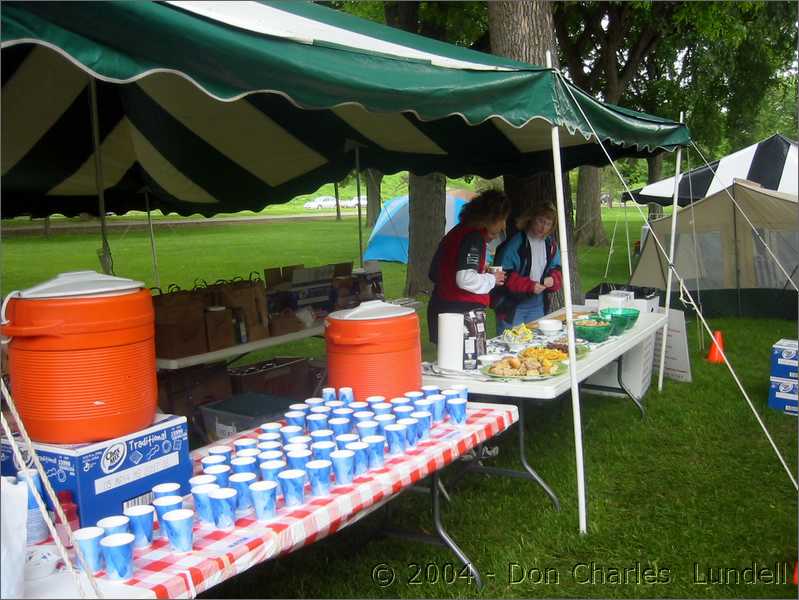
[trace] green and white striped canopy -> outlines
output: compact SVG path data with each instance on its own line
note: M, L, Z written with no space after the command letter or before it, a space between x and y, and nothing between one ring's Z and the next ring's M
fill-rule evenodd
M582 109L614 158L648 155L690 142L685 125L596 101L551 70L449 45L363 20L307 2L3 2L2 13L2 216L97 213L97 197L89 81L96 78L102 173L107 210L118 213L144 208L148 191L150 207L183 214L233 212L283 202L345 176L354 166L354 145L360 146L361 167L373 167L387 173L408 169L420 174L437 171L452 177L474 174L486 177L551 170L550 126L559 125L564 169L606 161L582 113Z

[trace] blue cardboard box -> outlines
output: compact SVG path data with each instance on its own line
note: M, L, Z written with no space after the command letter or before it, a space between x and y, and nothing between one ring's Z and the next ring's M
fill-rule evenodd
M770 383L768 405L770 408L795 416L799 416L799 380L770 377Z
M782 339L775 343L772 349L771 362L771 377L798 380L799 362L797 345L797 340Z
M107 441L87 444L61 445L33 443L35 450L55 491L69 490L78 508L81 527L92 526L101 518L122 513L125 507L149 503L152 499L151 490L154 485L165 482L180 483L182 496L189 493L188 479L192 476L192 467L189 455L189 444L186 417L158 414L153 425L140 431ZM14 475L17 469L8 439L0 443L0 475ZM20 445L23 457L30 464L25 447Z

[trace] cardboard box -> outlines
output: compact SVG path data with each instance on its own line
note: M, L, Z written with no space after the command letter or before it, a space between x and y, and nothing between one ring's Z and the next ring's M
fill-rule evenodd
M799 415L799 381L792 379L788 379L771 377L769 391L768 406L773 409L795 416Z
M270 319L270 332L272 336L278 336L299 331L305 328L303 322L298 318L296 316L293 311L284 311L282 314L273 315Z
M799 360L797 354L798 347L797 340L781 339L772 346L771 363L771 377L798 380Z
M211 307L215 310L206 309L205 314L206 335L207 339L208 350L211 351L227 348L236 344L233 325L233 312L230 308L222 307Z
M81 527L92 526L101 518L122 513L125 507L149 503L152 499L151 488L158 483L175 482L181 485L181 496L189 493L188 480L192 475L186 419L178 416L158 414L152 426L135 433L99 443L69 445L33 444L39 458L55 491L69 490L78 508ZM13 475L17 470L9 442L5 439L0 446L0 474ZM26 453L23 449L23 458L27 459Z
M312 396L318 382L311 369L307 358L297 357L278 357L264 362L228 369L234 394L258 393L279 395L293 398L300 402Z
M230 377L224 364L212 364L210 365L201 365L170 371L159 371L157 375L159 395L158 401L160 409L165 413L181 415L193 419L199 406L206 403L229 398L232 394Z

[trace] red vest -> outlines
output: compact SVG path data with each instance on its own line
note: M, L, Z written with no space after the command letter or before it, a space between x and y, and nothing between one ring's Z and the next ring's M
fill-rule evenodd
M459 224L448 232L440 243L439 254L439 271L435 291L437 296L446 301L478 303L487 306L490 302L490 294L474 294L458 287L456 282L457 262L459 250L464 237L469 234L480 230L476 228L463 226ZM478 273L485 273L486 261L486 246L483 242Z

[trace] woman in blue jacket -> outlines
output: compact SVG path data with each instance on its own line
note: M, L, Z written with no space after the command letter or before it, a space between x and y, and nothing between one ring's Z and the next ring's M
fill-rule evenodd
M545 304L546 295L561 290L562 280L560 255L556 239L551 235L556 223L556 210L549 204L539 204L525 211L516 221L517 232L500 245L493 264L501 265L506 274L505 285L494 290L491 301L497 316L497 332L500 336L506 329L541 318L547 311Z

